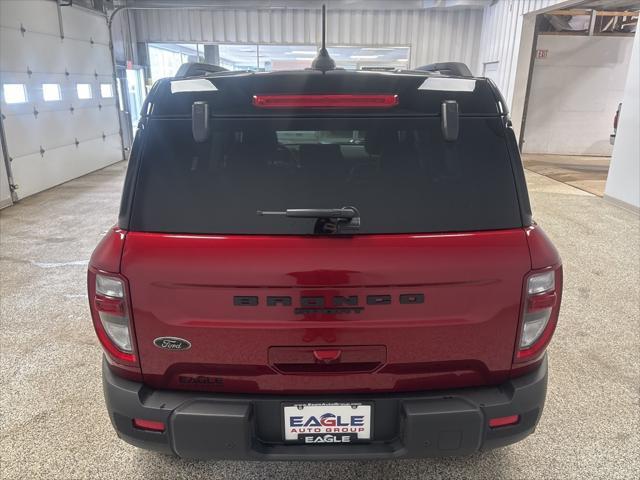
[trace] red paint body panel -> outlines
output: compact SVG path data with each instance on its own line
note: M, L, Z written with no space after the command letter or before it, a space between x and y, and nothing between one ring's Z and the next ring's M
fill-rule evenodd
M100 270L113 273L119 273L120 269L120 264L126 236L127 232L114 226L104 236L96 247L90 259L90 266L96 270Z
M139 356L145 384L159 388L255 393L290 393L411 391L503 383L510 375L520 316L523 280L531 268L526 229L456 234L394 235L365 235L349 237L241 236L178 235L128 232L120 271L129 284ZM334 296L358 296L361 313L295 314L301 296L323 297L328 303ZM174 351L157 348L152 341L160 336L180 337L192 343L189 350ZM314 351L340 350L340 355L323 370L313 363ZM293 305L266 306L267 296L291 296ZM258 296L258 306L234 306L234 296ZM367 295L391 295L391 304L366 305ZM424 303L399 303L400 294L424 294Z
M542 228L537 225L534 225L525 229L530 249L532 269L536 270L554 266L561 266L561 259L557 250Z
M555 270L554 308L545 331L532 348L520 352L516 351L514 357L514 363L511 373L511 377L521 376L537 368L540 364L557 326L562 298L564 278L561 258L557 250L542 228L536 224L525 229L531 257L532 274L549 270ZM517 331L522 331L522 317ZM523 283L523 299L525 296L525 286ZM522 305L523 311L526 305ZM519 336L517 341L519 344Z
M95 307L96 297L96 288L95 284L96 274L100 272L118 275L127 232L115 227L108 231L96 247L91 257L87 274L88 295L92 319L96 333L103 347L108 362L112 370L122 377L135 381L142 381L142 375L137 358L132 362L123 361L118 355L114 355L112 349L107 346L108 341Z

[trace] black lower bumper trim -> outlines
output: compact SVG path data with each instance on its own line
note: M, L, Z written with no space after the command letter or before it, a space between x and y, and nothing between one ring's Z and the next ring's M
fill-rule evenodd
M123 379L113 374L104 360L103 365L103 387L108 411L114 427L122 439L139 447L178 455L184 458L211 459L280 460L405 458L462 455L515 443L533 432L542 412L546 394L547 378L547 361L546 357L537 370L499 386L416 393L364 395L337 395L333 397L257 395L210 394L194 392L151 390L142 384ZM281 429L282 402L314 403L319 402L372 402L374 406L374 442L363 444L337 445L283 444ZM160 421L167 426L163 433L134 428L132 418ZM493 429L488 426L489 419L519 414L518 424Z

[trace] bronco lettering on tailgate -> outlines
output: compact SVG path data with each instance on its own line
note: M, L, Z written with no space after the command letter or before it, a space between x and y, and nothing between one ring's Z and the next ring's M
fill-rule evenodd
M294 308L294 314L302 314L321 313L325 314L354 313L359 314L366 308L360 305L360 297L356 295L346 296L334 296L327 298L324 296L314 295L312 296L301 296ZM404 293L399 295L395 298L387 294L383 294L367 295L365 299L366 304L371 306L384 305L389 305L393 303L408 304L420 304L424 303L424 294L420 293ZM287 307L293 305L293 300L291 296L266 296L263 302L269 307ZM254 307L261 305L261 299L257 296L233 296L233 302L234 306L247 306Z

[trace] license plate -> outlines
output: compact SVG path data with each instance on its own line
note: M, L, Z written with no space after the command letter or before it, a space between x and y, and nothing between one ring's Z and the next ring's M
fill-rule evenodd
M284 440L288 442L294 442L310 444L346 444L372 440L372 405L359 403L323 403L321 404L291 404L283 406L284 434Z

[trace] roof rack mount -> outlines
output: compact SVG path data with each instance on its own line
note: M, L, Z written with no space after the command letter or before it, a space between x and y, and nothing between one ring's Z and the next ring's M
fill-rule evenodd
M220 66L205 63L195 62L189 62L181 65L178 70L175 76L177 78L186 78L191 77L204 76L208 74L229 71L225 68Z

